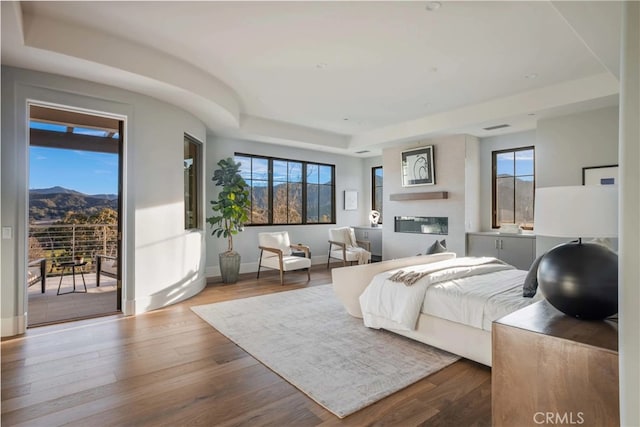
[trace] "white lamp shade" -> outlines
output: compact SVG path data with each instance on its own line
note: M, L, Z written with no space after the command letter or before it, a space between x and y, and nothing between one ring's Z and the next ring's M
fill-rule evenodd
M544 236L576 238L580 237L603 238L612 238L618 236L618 186L609 185L595 186L573 186L538 188L535 197L535 221L534 232L538 235Z

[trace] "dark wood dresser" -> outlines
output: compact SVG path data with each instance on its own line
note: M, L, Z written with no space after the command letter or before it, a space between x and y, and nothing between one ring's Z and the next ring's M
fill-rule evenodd
M545 301L540 301L504 317L492 324L492 417L494 426L538 426L542 425L593 426L619 426L618 349L618 324L610 321L583 321L565 315Z

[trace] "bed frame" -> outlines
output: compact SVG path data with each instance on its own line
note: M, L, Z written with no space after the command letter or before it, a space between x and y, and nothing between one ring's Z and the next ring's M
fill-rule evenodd
M450 352L491 367L491 332L425 314L419 316L416 330L408 331L389 329L391 331L418 341ZM418 256L361 265L336 268L332 269L332 285L335 293L350 315L359 318L363 318L359 302L359 297L375 275L384 271L416 265L440 261L457 257L454 253L443 253L431 255Z

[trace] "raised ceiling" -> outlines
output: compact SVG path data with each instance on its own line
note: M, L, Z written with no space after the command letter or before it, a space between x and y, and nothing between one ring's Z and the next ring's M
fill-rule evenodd
M373 154L386 145L438 135L463 132L483 136L533 128L538 118L617 103L620 2L516 2L443 1L439 9L429 12L424 1L336 2L48 2L2 3L2 63L111 84L159 98L183 107L203 120L212 133L308 147L318 147L348 154L368 150ZM511 127L490 132L482 128L505 123Z

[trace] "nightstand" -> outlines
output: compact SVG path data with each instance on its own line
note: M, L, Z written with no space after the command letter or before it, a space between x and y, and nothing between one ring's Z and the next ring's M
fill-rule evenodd
M583 425L588 426L616 426L620 425L619 412L618 363L618 324L610 321L589 321L579 320L565 315L543 300L508 315L494 322L492 329L492 407L493 426Z

